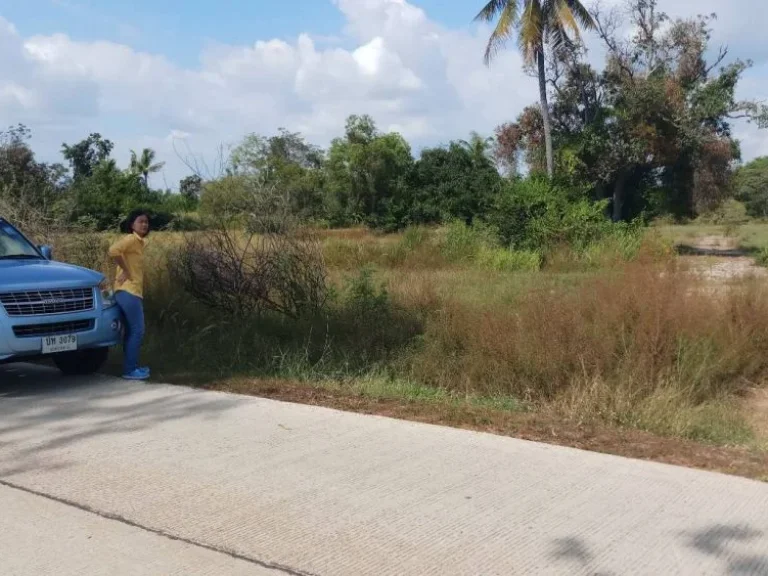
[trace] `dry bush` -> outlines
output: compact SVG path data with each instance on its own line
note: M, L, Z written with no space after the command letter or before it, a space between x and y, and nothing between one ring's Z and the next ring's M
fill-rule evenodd
M174 252L169 260L170 276L198 301L211 308L239 316L271 311L293 318L315 313L323 307L327 294L327 274L320 243L315 233L301 226L291 213L289 203L283 195L252 181L241 197L237 214L220 214L201 232L187 235L181 247Z
M738 393L748 382L762 380L768 366L768 290L752 282L729 288L717 294L701 292L694 278L680 270L674 261L663 266L634 262L615 273L603 274L575 288L558 288L527 292L515 305L503 310L451 303L429 323L422 351L413 359L412 372L420 380L436 386L473 393L508 394L540 404L558 404L579 416L597 415L616 420L629 420L661 397L676 398L677 404L669 403L667 409L699 406Z

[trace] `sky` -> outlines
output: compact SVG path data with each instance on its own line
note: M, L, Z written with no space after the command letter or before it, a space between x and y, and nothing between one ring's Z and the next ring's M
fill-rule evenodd
M487 68L481 58L489 29L471 21L483 2L470 0L209 0L0 0L0 127L22 122L34 132L32 144L40 160L59 161L61 143L78 141L95 131L115 142L114 156L125 166L131 149L154 148L167 167L153 184L175 188L179 179L188 173L191 159L204 171L214 172L218 150L253 132L269 135L280 127L302 132L311 142L324 146L341 133L348 114L371 114L382 130L398 130L418 149L465 137L472 130L490 134L496 125L514 119L523 107L537 100L537 82L524 74L514 43ZM676 17L721 10L712 43L729 45L731 57L755 61L742 82L739 97L768 99L768 42L764 42L762 26L768 19L768 3L745 0L730 0L725 11L718 0L659 0L661 9ZM768 132L740 122L735 128L746 160L768 153ZM597 46L595 39L587 36L588 46ZM602 0L610 6L623 0Z

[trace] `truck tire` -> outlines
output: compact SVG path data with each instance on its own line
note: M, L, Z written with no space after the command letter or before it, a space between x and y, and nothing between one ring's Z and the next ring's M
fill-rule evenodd
M103 347L58 354L53 357L54 365L65 375L89 375L98 371L104 364L108 358L109 348Z

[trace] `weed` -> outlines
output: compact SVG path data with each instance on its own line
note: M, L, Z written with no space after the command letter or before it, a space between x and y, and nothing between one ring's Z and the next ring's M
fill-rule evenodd
M480 267L500 272L534 272L540 269L542 261L542 255L535 251L523 250L512 250L482 246L476 256L476 262Z
M768 267L768 245L767 247L763 247L760 251L755 254L755 261L759 266Z

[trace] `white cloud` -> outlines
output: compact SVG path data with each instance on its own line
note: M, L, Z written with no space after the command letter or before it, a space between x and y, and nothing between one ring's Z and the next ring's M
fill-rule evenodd
M0 19L0 117L9 123L26 122L33 130L35 146L47 160L55 158L62 141L76 141L96 130L115 141L117 158L126 159L130 150L152 145L167 163L166 177L172 184L187 171L173 151L174 142L202 154L212 154L219 144L233 142L248 132L271 133L281 126L302 132L311 140L323 146L342 131L347 115L370 113L382 128L401 131L416 147L463 137L472 129L488 133L499 123L513 119L523 107L537 99L537 82L524 74L514 43L487 69L481 61L488 29L455 30L439 25L422 10L403 0L332 0L347 20L340 43L313 39L309 30L292 42L263 38L248 46L207 45L194 68L182 68L161 55L138 52L127 45L109 41L78 42L63 34L22 38L11 24ZM768 140L765 132L744 131L745 157L765 150ZM748 0L734 0L725 23L734 36L744 38L732 21L739 18L746 25L755 20L734 5ZM759 90L768 72L754 70L748 86ZM701 12L698 2L680 13ZM675 5L692 4L692 0L677 0Z

